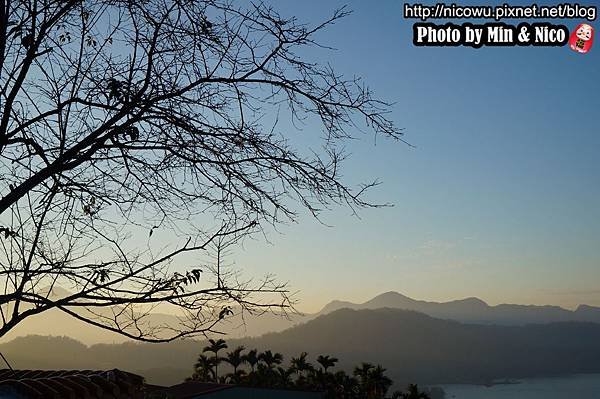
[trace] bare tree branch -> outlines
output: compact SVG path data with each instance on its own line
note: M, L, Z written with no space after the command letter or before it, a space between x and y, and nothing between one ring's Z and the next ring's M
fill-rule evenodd
M233 313L294 309L287 286L270 276L254 281L233 266L224 266L224 255L249 235L263 231L266 226L296 220L298 209L305 209L315 216L335 204L352 208L377 207L363 196L377 181L351 188L340 176L344 142L365 130L402 142L402 133L387 116L391 105L376 98L359 78L344 78L327 65L307 59L307 48L325 47L317 41L318 34L350 13L343 8L321 23L312 27L284 17L262 3L239 8L226 1L148 0L137 2L126 0L13 0L0 2L0 280L4 289L0 295L1 337L26 318L55 308L89 324L139 340L158 342L220 331L221 322ZM325 134L320 148L308 150L295 142L303 127L317 122ZM159 307L179 316L178 324L153 323L152 314Z

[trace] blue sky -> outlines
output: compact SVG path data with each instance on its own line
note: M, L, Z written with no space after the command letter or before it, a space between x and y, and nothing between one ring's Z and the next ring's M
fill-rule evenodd
M347 146L353 157L346 163L345 176L354 183L378 177L384 184L371 193L371 200L394 203L395 207L361 212L359 220L346 209L336 209L322 215L329 228L307 216L269 235L270 244L261 239L250 241L234 256L237 265L254 274L272 271L299 291L300 309L313 312L332 299L363 301L383 291L396 290L419 299L440 300L477 296L491 303L547 303L573 307L580 303L600 305L600 160L598 153L600 149L600 42L585 56L564 48L417 48L412 45L412 24L417 21L402 19L402 2L296 2L285 0L274 3L283 15L295 15L302 21L317 23L339 6L346 3L354 13L319 36L322 42L338 49L334 52L317 50L307 55L322 62L330 62L340 73L361 75L379 96L394 102L392 118L406 130L406 139L417 147L413 148L368 136ZM571 30L583 20L563 21ZM319 129L308 124L306 131Z

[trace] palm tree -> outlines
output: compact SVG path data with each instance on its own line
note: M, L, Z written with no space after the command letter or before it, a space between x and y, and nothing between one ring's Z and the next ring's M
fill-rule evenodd
M392 380L385 375L386 369L381 366L382 365L378 365L369 371L369 378L374 394L374 398L384 398L389 388L393 384Z
M372 363L363 362L358 366L354 368L353 374L360 379L361 388L363 392L366 397L370 397L373 390L373 387L371 381L371 372L375 367Z
M336 365L338 359L328 355L319 355L316 360L321 367L316 370L308 360L308 352L303 352L297 357L291 358L289 369L281 366L283 359L283 355L269 350L260 353L255 349L251 350L244 354L245 346L239 346L222 357L218 356L219 352L228 347L223 339L216 340L209 339L209 345L204 348L203 352L212 352L214 356L200 354L194 368L194 373L189 380L212 381L219 381L259 387L272 387L288 388L293 386L300 387L306 387L326 393L326 398L347 399L384 399L393 381L385 375L386 369L379 365L364 362L354 368L352 377L342 370L331 374L328 370ZM420 392L416 384L410 384L406 392L396 391L388 398L395 399L431 399L430 392ZM232 366L233 372L219 379L217 366L223 360ZM251 371L248 375L241 367L245 362L250 366ZM295 382L291 377L294 372L297 376Z
M328 368L332 367L336 366L335 365L338 361L338 359L334 357L330 357L329 355L319 355L316 360L321 366L324 372L327 373Z
M339 371L334 374L335 388L335 395L334 397L338 398L338 397L347 399L350 398L356 398L360 396L358 380L354 377L350 376L343 371Z
M260 353L257 357L259 361L257 364L256 372L251 373L251 377L248 382L253 385L267 387L272 387L278 384L278 376L274 366L281 364L283 360L283 355L279 353L274 353L270 350Z
M278 365L282 363L283 361L283 355L279 353L272 354L271 350L268 350L264 352L260 354L259 353L258 359L264 363L269 369L273 369L274 365Z
M430 399L430 397L427 393L419 391L417 384L411 384L408 386L408 390L406 393L402 393L401 396L402 399Z
M207 381L211 381L215 380L213 367L214 363L214 359L210 358L203 354L200 354L196 363L194 367L194 374L193 379L206 382Z
M235 382L239 382L238 368L245 362L245 357L241 353L245 350L245 346L239 346L232 351L227 353L223 360L231 365L233 369L232 378Z
M375 367L372 363L363 362L359 365L361 366L356 366L353 372L354 376L360 378L362 383L364 383L368 382L369 378L370 371Z
M218 383L218 363L222 360L218 356L218 352L228 347L225 340L221 339L215 340L209 338L209 345L204 348L202 352L210 352L214 353L214 381Z
M314 367L307 360L308 352L302 352L299 357L291 359L290 364L291 362L290 372L295 372L297 375L296 385L302 387L308 384L306 372L314 371Z
M296 358L292 358L291 361L291 366L292 370L296 372L299 375L306 371L309 371L313 369L313 367L307 360L308 353L306 352L302 352L300 356Z
M244 355L244 359L247 364L251 366L251 371L254 372L257 364L259 362L258 351L255 349L249 351Z
M241 384L244 380L247 375L246 371L242 369L239 369L234 372L228 375L229 379L228 378L229 383L237 384Z
M283 388L284 388L288 387L292 385L291 375L292 371L289 369L284 368L279 366L277 369L278 385Z

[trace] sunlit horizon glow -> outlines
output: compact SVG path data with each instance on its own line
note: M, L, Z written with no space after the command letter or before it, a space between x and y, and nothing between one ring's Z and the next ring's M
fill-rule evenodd
M598 132L600 81L598 73L600 50L581 55L564 48L414 48L411 42L411 22L402 19L402 2L362 3L354 0L347 5L354 13L321 36L322 42L335 47L336 51L315 50L314 56L326 60L344 73L361 75L378 95L395 103L393 117L406 131L406 138L416 149L367 136L347 146L352 155L343 174L353 183L379 177L383 184L369 195L376 202L392 202L395 207L361 211L359 220L342 208L322 213L326 226L307 217L268 236L270 245L260 239L249 241L235 256L236 264L251 274L274 272L298 291L299 309L314 313L333 298L361 303L385 291L397 291L414 299L444 301L476 296L488 303L547 304L573 309L582 304L600 306L600 257L597 244L600 236L600 171L597 154L600 143ZM276 3L281 12L309 22L323 19L344 1L311 6L287 1ZM573 29L580 21L554 21ZM315 136L318 127L309 125L304 128Z
M366 194L370 202L394 206L361 210L354 216L349 208L332 206L315 219L298 205L298 223L283 224L243 241L226 260L246 278L275 274L281 282L288 282L300 312L316 313L333 299L361 304L384 292L395 291L417 300L440 302L476 297L490 304L555 305L574 310L580 303L600 307L600 252L600 165L598 161L600 88L599 69L600 48L582 56L566 48L414 48L411 38L413 22L402 18L402 3L389 1L373 3L351 1L347 6L354 12L319 35L320 43L335 49L314 47L306 53L308 59L328 63L345 76L361 76L379 97L394 103L392 117L406 132L405 138L412 146L367 134L347 143L346 152L350 155L342 172L347 182L356 185L378 179L383 183ZM286 135L301 151L320 147L323 131L317 120L289 121L283 112L263 121L269 127L277 119L277 132ZM306 3L287 0L273 3L283 16L296 16L299 21L316 25L348 2ZM153 236L132 226L133 247L149 247L147 254L155 255L162 249L180 245L172 240L174 231L157 229ZM173 269L205 260L191 255L173 263ZM207 213L195 220L210 226L217 219ZM560 21L572 30L579 21Z

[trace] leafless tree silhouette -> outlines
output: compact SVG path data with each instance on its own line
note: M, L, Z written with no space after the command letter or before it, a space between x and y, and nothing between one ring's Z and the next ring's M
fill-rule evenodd
M219 331L219 322L240 309L254 313L292 305L285 286L271 276L252 280L231 269L225 272L207 258L272 224L296 220L298 209L306 209L316 217L321 210L340 203L354 209L371 205L362 194L376 182L353 188L342 180L339 169L345 141L366 130L401 141L401 132L386 115L390 105L375 98L359 78L343 78L329 66L306 59L306 49L320 46L314 35L349 13L344 8L333 13L331 18L313 27L292 18L284 18L266 4L253 4L239 8L228 2L172 0L0 0L0 230L1 336L29 317L54 308L92 325L136 339L155 342ZM309 150L291 141L312 118L319 121L325 133L318 150ZM178 323L153 323L151 314L160 304L179 316Z

